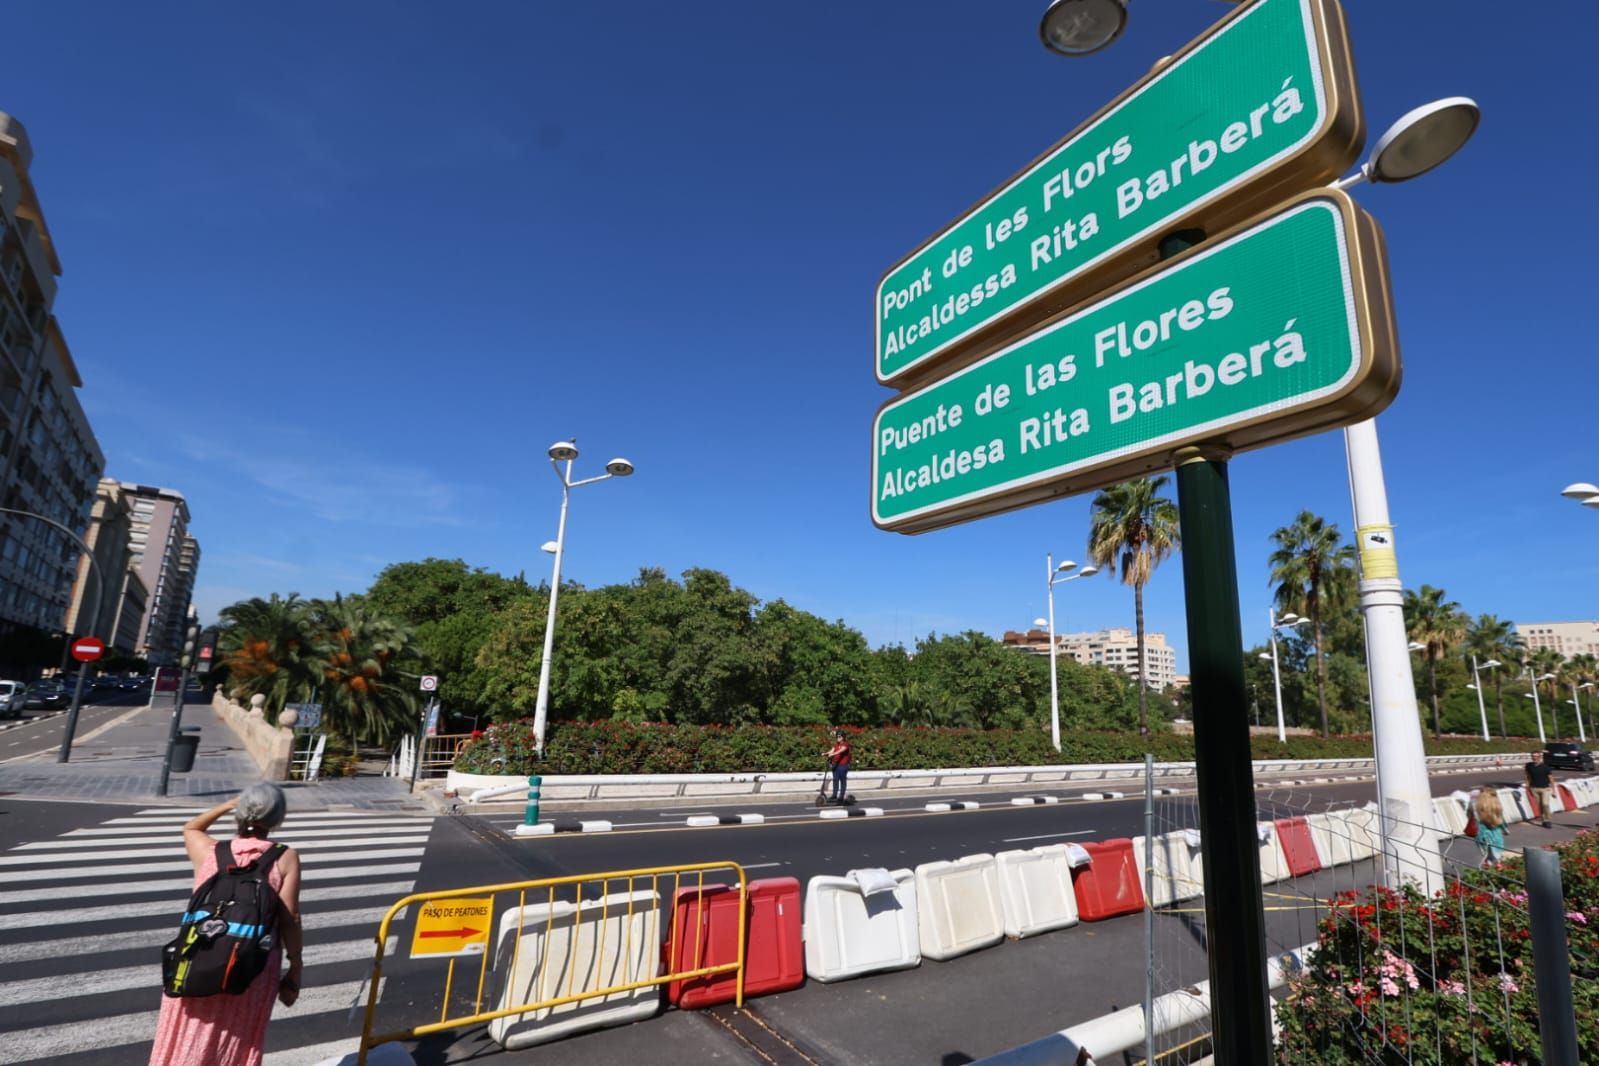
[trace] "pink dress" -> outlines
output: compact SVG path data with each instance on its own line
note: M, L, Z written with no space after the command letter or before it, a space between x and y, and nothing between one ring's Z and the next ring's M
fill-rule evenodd
M280 984L281 947L274 949L264 972L240 995L222 994L198 998L173 998L162 995L158 1026L150 1060L151 1066L261 1066L265 1031ZM235 861L246 862L265 852L271 842L252 838L236 838L230 842ZM196 875L195 887L216 872L215 855L209 855ZM283 872L281 856L270 872L269 882L274 890L281 890Z

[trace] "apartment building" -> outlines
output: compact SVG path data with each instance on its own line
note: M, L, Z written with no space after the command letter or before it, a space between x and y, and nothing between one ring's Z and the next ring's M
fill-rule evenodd
M52 312L61 266L29 175L33 154L25 128L13 117L0 112L0 506L44 516L79 534L86 530L105 460L75 393L83 384L60 326ZM23 628L59 633L66 624L82 552L78 545L48 523L34 518L0 514L0 637Z
M1084 664L1102 665L1138 678L1137 638L1133 630L1114 627L1087 633L1056 634L1056 655ZM1150 687L1162 691L1176 683L1176 652L1167 643L1164 633L1145 632L1146 677ZM1049 633L1044 630L1035 629L1024 632L1006 632L1003 643L1033 654L1049 655Z
M117 479L102 478L99 483L86 540L103 584L103 602L96 608L96 582L90 571L89 555L81 557L67 620L67 630L72 633L92 633L106 639L111 648L129 655L136 654L143 618L148 606L149 590L137 571L130 566L134 554L132 546L134 498Z
M1514 622L1514 627L1528 650L1553 649L1566 659L1579 654L1599 655L1599 621L1572 621L1568 622Z
M147 658L154 665L174 665L181 653L186 616L199 562L199 543L187 532L190 515L185 497L178 490L121 482L118 487L130 499L129 569L137 575L148 593L134 652Z

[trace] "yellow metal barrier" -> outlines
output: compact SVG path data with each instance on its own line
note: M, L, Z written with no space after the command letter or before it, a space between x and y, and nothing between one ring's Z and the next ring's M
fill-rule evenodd
M369 1050L378 1045L668 983L726 973L736 973L736 1005L742 1007L745 982L748 893L746 872L737 862L723 861L679 866L642 868L410 894L394 903L382 918L377 935L357 1066L365 1066ZM436 900L516 892L517 928L507 973L506 995L510 994L520 953L529 892L544 891L548 907L540 966L540 996L548 966L557 888L576 886L566 993L488 1011L481 1009L494 931L489 929L491 941L483 949L472 1014L452 1017L449 1012L456 957L449 958L439 1020L375 1036L372 1032L389 929L397 914L408 906ZM600 885L599 947L595 954L596 968L603 958L612 883L625 884L626 919L635 915L634 884L647 879L659 905L672 908L672 944L688 930L694 935L693 965L688 969L664 973L646 980L575 991L577 946L584 917L584 885ZM739 894L737 960L710 966L703 966L698 930L707 903L703 890L697 894L692 921L679 925L675 898L682 887L707 887L706 876L723 870L736 876ZM671 893L664 896L660 890L662 878L671 878ZM631 954L632 922L625 926L629 939L627 950ZM653 955L659 955L659 945L649 945Z

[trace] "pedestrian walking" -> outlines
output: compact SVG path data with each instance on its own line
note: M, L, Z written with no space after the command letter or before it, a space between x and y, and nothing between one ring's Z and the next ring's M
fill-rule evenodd
M1497 792L1492 786L1485 786L1478 792L1473 805L1475 824L1475 841L1486 862L1498 862L1505 851L1505 822L1502 805Z
M278 852L268 871L268 882L279 898L278 941L272 948L265 967L241 993L181 997L163 995L150 1066L261 1066L265 1031L274 1000L291 1007L298 997L302 970L302 941L299 915L300 857L291 847ZM232 812L237 834L226 846L238 868L249 866L276 847L268 837L282 822L287 807L284 792L274 784L260 783L244 789L239 796L188 821L183 828L184 845L195 872L196 890L216 873L220 844L207 830L227 813ZM285 958L288 971L279 973Z
M1537 802L1541 816L1543 828L1551 828L1551 815L1560 801L1552 770L1544 761L1543 752L1534 752L1531 761L1524 766L1527 785Z
M847 778L851 762L851 748L843 731L835 732L834 744L827 754L828 764L831 770L833 787L832 801L841 804L846 801L846 793Z

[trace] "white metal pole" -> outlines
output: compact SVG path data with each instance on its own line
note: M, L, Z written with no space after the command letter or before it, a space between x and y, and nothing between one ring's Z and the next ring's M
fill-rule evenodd
M1058 704L1057 654L1055 628L1055 614L1053 597L1054 573L1052 553L1047 553L1046 558L1046 578L1050 648L1051 716L1051 734L1053 748L1058 754L1061 750L1060 728Z
M1473 654L1472 659L1473 677L1478 699L1481 718L1482 737L1485 742L1490 740L1488 721L1486 715L1485 702L1479 674L1477 657Z
M1587 739L1583 722L1582 711L1578 687L1573 681L1572 685L1573 695L1573 699L1579 730L1579 741L1586 745Z
M1392 888L1410 882L1430 893L1443 888L1441 859L1403 612L1403 586L1399 575L1375 421L1367 420L1345 428L1345 440L1360 566L1360 603L1364 619L1372 702L1373 734L1379 805L1383 814L1386 872Z
M1541 705L1538 692L1538 683L1529 666L1527 670L1527 677L1531 679L1532 695L1535 706L1535 715L1537 719L1540 745L1546 744L1547 740L1541 715Z
M570 497L572 460L567 460L565 472L561 476L563 490L546 625L534 722L536 757L542 759L544 750L553 644L561 569L564 547L564 534Z
M1269 607L1268 611L1274 680L1277 726L1279 743L1286 744L1286 736L1280 677L1280 672L1276 634L1276 621L1274 608Z

